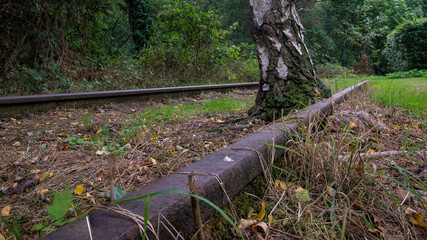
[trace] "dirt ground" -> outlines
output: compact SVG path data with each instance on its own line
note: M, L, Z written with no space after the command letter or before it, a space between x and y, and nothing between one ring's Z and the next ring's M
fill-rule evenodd
M108 203L107 194L112 184L127 192L131 192L159 178L201 159L209 153L226 146L263 127L265 123L248 120L245 108L234 114L214 115L210 113L182 120L178 119L165 121L145 127L141 135L126 143L125 148L108 149L88 143L108 132L105 137L120 138L124 126L138 118L136 113L144 109L188 102L200 102L207 98L217 97L217 94L206 94L199 97L147 103L109 104L88 109L63 109L37 114L27 114L13 118L1 119L0 126L0 209L10 206L10 214L5 218L11 222L14 218L19 224L24 239L38 238L38 232L30 230L34 225L44 223L53 228L45 206L51 204L55 191L62 191L68 188L73 192L79 184L83 186L82 195L75 195L79 200L78 209L70 209L68 219L91 209L91 205ZM362 169L367 169L397 201L414 212L407 215L395 212L390 208L394 203L376 184L366 185L364 191L382 200L377 204L378 199L354 201L351 207L354 214L347 221L347 228L354 233L352 239L375 239L379 236L392 236L387 239L424 239L426 227L416 226L409 217L418 214L427 216L423 206L427 201L427 191L419 184L415 184L415 190L424 201L416 198L396 182L382 175L392 176L399 181L404 181L396 166L403 168L423 181L427 181L427 164L425 156L427 137L426 120L412 115L407 111L395 108L384 108L371 101L363 94L335 107L334 114L328 118L327 128L333 138L343 144L339 158L343 159L352 146L351 142L357 142L357 152L360 158L351 169L334 173L342 188L351 187L357 177L368 178ZM318 179L306 180L312 199L317 199L325 189ZM328 210L322 204L313 204L309 216L329 216ZM409 155L398 154L385 157L369 157L362 154L406 151L413 150ZM324 155L330 155L332 143L326 138L318 143ZM272 226L271 232L277 230L272 239L280 239L280 231L287 231L285 225ZM227 95L234 98L255 94L254 91L237 91ZM93 113L93 126L84 123L83 117L88 111ZM366 217L372 219L375 229L363 223ZM7 235L7 227L3 223L0 227L0 233ZM348 210L340 209L337 202L337 215ZM294 220L290 219L288 224L294 224ZM102 128L108 122L108 129Z
M264 125L261 121L249 121L246 114L247 109L239 109L235 114L221 113L205 113L200 116L157 122L149 126L144 126L139 136L127 141L124 148L107 149L95 144L92 139L99 139L103 136L108 139L121 138L125 124L138 120L138 112L170 105L201 102L206 98L225 97L236 98L252 96L257 92L253 90L243 90L225 94L206 93L196 97L146 103L139 102L118 104L108 104L87 109L60 109L43 113L18 115L14 118L2 118L0 124L0 197L0 209L10 205L10 215L6 218L11 221L15 219L19 221L22 234L26 240L38 237L38 233L30 229L35 225L49 222L49 216L45 205L52 203L53 193L69 188L73 193L78 185L83 185L83 193L75 196L79 199L79 215L89 209L90 205L108 203L108 196L111 184L127 192L131 192L168 174L199 160L211 152L224 147L252 133ZM7 233L7 227L2 223L0 233ZM89 111L92 120L88 123L84 116L88 116ZM108 129L102 128L108 123ZM75 214L70 213L70 218Z

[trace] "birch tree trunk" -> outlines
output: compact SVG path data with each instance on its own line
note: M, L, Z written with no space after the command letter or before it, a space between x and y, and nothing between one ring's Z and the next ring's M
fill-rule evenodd
M283 108L285 114L301 105L296 101L308 104L316 97L327 97L331 96L331 92L329 88L322 83L317 76L309 51L304 41L304 29L302 25L295 6L295 0L250 0L252 8L254 25L253 34L254 39L261 72L260 87L256 99L255 105L249 111L249 115L265 120L272 120L274 115L279 118Z

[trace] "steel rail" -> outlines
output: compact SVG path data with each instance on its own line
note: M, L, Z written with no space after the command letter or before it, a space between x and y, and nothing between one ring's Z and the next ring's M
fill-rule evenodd
M74 106L72 107L87 106L101 104L107 102L121 102L132 101L156 98L173 97L190 96L205 91L224 91L234 89L254 88L259 86L259 82L252 82L250 83L241 83L210 85L205 85L177 87L142 89L127 90L107 91L72 93L58 94L38 95L20 96L0 97L0 116L29 112L45 111L60 106Z

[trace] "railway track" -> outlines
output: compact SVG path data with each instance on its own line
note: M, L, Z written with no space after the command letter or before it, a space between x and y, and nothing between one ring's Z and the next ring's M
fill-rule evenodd
M60 107L84 107L114 102L143 101L162 98L176 98L186 96L191 96L196 95L202 92L211 91L226 91L234 89L240 89L255 88L259 86L259 82L252 82L250 83L242 83L211 85L206 85L179 87L158 88L127 90L110 91L94 92L74 93L56 94L22 96L0 97L0 117L6 117L24 113L46 111Z

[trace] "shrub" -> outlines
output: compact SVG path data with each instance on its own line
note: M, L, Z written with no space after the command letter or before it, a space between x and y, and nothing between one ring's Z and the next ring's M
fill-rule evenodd
M427 75L427 70L423 70L413 69L413 70L400 72L396 72L387 74L385 75L389 78L395 79L396 78L411 78L422 77Z
M354 77L355 76L353 70L340 65L341 64L335 63L327 63L319 65L318 64L317 71L320 78L335 78L339 77L346 78Z
M390 33L387 39L386 47L382 53L380 64L380 71L383 73L387 73L399 71L405 71L413 69L423 69L427 68L427 45L427 38L425 37L427 34L427 18L423 18L410 21L407 21L400 25Z

